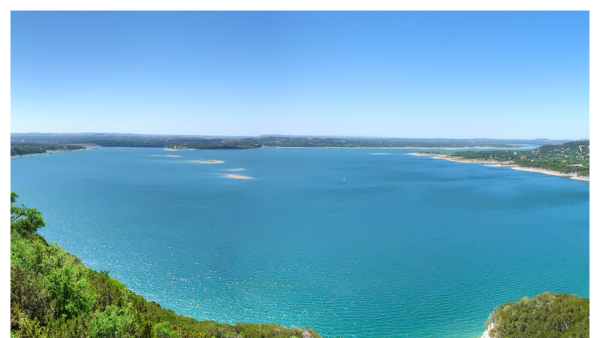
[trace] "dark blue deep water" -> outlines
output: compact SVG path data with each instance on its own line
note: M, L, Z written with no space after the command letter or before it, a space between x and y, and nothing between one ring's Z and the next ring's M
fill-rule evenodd
M496 305L549 291L589 296L589 183L559 177L475 164L456 163L405 154L413 150L327 149L287 149L267 148L243 151L166 151L162 149L120 148L100 149L11 159L11 189L20 195L18 202L42 210L47 226L39 231L47 240L56 242L95 270L107 270L136 293L187 316L224 322L251 322L312 327L325 337L480 337L486 318ZM226 174L252 176L253 180L230 179ZM217 164L188 162L209 159L225 161ZM239 167L245 171L226 171ZM177 155L182 157L150 156Z

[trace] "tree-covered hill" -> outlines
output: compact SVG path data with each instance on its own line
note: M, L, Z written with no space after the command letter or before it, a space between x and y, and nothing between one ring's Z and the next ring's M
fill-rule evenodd
M545 292L530 299L526 296L519 301L504 304L497 307L490 316L488 323L493 323L493 328L489 332L490 337L501 338L520 338L524 337L531 338L584 338L589 337L589 299L567 294Z
M46 144L40 143L12 143L11 146L11 156L19 156L31 154L42 154L48 151L63 151L80 150L85 149L85 147L76 145Z
M555 171L561 173L577 173L578 176L589 177L590 157L590 148L589 141L574 141L558 145L545 145L535 149L526 151L504 150L482 151L458 151L450 155L458 158L476 160L494 161L513 164L517 165L521 167L543 169Z
M106 338L146 337L151 338L184 337L207 338L247 338L286 337L307 338L319 336L314 330L294 327L288 328L273 324L220 324L213 321L201 321L180 315L171 310L165 309L155 302L150 302L126 288L124 284L113 278L105 271L97 272L84 266L78 259L55 244L49 244L36 231L45 224L40 212L35 209L15 205L17 195L11 192L11 337L36 338L40 337L57 338L75 338L79 337Z
M552 140L526 140L508 139L504 140L492 139L481 139L405 138L377 138L343 137L287 136L275 136L271 135L255 137L241 137L174 135L120 134L110 133L53 134L45 133L13 133L10 138L14 144L23 143L70 144L92 143L105 147L164 147L182 149L250 149L262 147L319 147L354 148L358 147L373 148L407 147L426 148L455 148L478 147L514 148L516 144L554 144L563 142Z

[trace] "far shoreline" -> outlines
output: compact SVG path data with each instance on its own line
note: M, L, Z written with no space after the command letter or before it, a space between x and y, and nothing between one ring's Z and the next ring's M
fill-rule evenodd
M101 146L96 145L84 145L82 144L81 146L85 147L85 149L62 150L53 150L47 151L43 153L35 153L20 155L11 155L11 158L27 157L31 156L44 155L49 155L53 153L70 152L80 151L84 151L99 147ZM78 145L80 144L66 144L69 145Z
M273 146L259 146L261 147L243 149L235 148L214 148L206 149L184 148L172 148L164 147L163 149L166 151L196 150L254 150L264 148L270 148L293 149L371 149L375 150L394 149L437 149L450 150L473 149L504 149L508 150L530 148L525 146L517 146L508 148L488 147L484 146L468 147L295 147Z
M377 149L381 150L386 149L438 149L449 150L472 149L504 149L509 150L514 149L531 148L529 147L514 147L508 148L486 147L454 147L456 148L448 147L283 147L277 146L275 147L265 146L271 148L294 149L314 149L312 148L319 149Z

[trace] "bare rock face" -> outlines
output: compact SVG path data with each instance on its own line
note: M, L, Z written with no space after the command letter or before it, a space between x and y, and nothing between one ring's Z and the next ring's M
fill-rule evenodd
M488 328L484 333L481 338L491 338L489 334L490 330L493 329L494 324L492 323L488 325Z
M311 332L302 328L299 328L292 325L289 329L293 331L297 334L301 334L302 338L314 338Z

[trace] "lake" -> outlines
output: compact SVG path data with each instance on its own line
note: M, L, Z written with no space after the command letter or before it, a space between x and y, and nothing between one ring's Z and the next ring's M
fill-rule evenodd
M322 337L481 337L487 317L496 305L549 291L589 296L589 183L571 179L478 164L452 162L408 155L416 149L282 149L175 151L153 148L99 148L90 150L11 159L11 189L20 195L18 202L42 211L47 226L39 231L48 241L56 242L94 270L107 270L133 291L183 315L229 323L242 322L273 323L314 328ZM253 179L235 179L226 175L248 176ZM222 163L189 162L219 159Z

